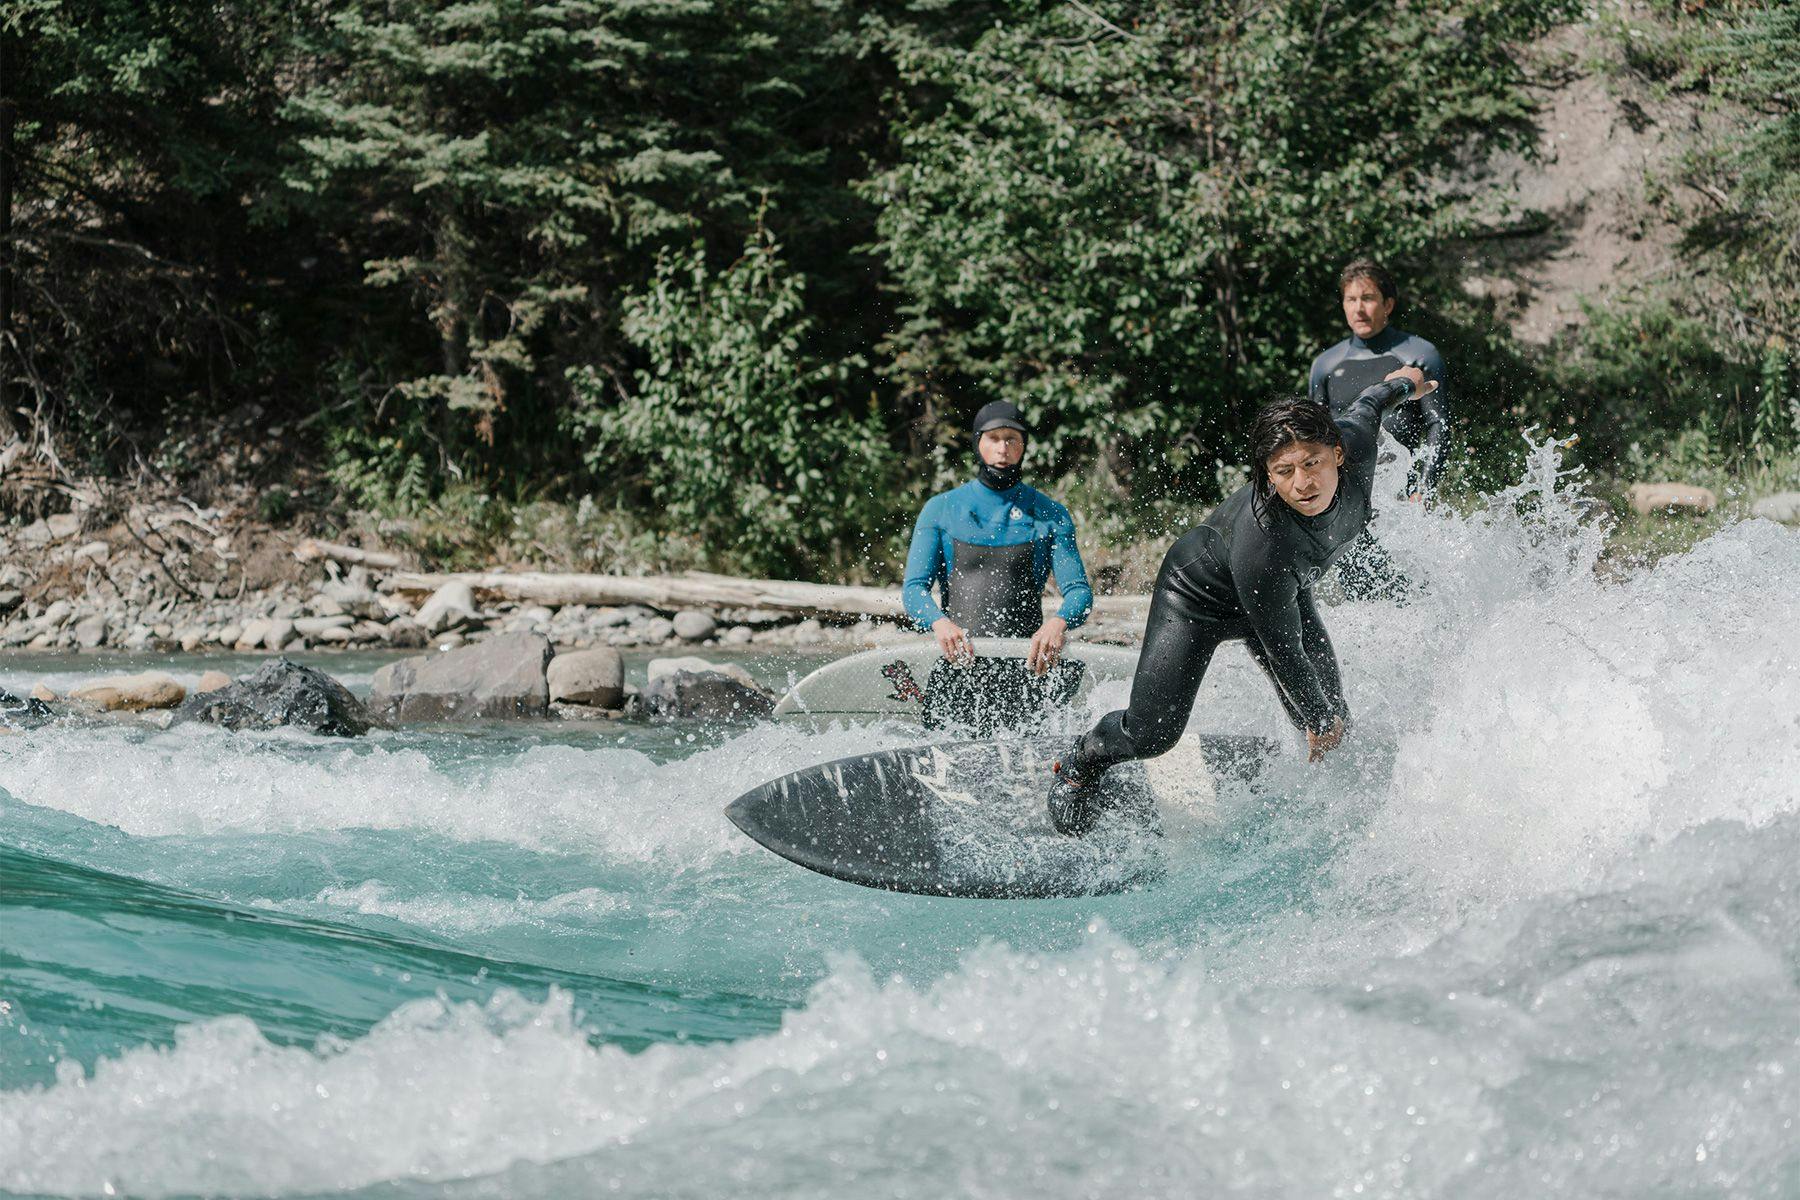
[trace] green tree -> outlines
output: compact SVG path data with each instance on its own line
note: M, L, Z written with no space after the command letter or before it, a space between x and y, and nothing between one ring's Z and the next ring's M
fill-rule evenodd
M302 279L307 232L289 223L280 198L281 90L288 49L313 17L312 6L263 3L200 5L153 0L0 0L1 93L12 118L7 135L11 342L0 363L11 401L24 403L40 446L84 442L114 467L170 419L281 392L293 362L287 325L275 314Z
M814 327L804 312L802 280L786 269L779 247L766 229L759 229L744 246L742 257L721 271L710 270L704 245L663 255L651 283L626 301L624 332L649 360L630 394L615 398L612 382L592 366L572 372L582 405L576 420L592 437L588 463L597 477L618 477L620 464L637 464L638 476L631 481L666 530L692 536L751 570L775 571L855 564L886 528L894 462L878 412L846 414L839 402L851 363L818 361L805 352Z
M916 412L944 402L959 410L1001 395L1045 415L1046 444L1065 468L1101 454L1144 497L1166 486L1210 492L1215 460L1233 461L1256 400L1301 386L1308 357L1333 334L1335 267L1358 249L1416 266L1461 230L1455 170L1494 149L1527 147L1533 114L1516 57L1523 45L1567 14L1558 0L1500 0L1400 7L1238 1L1198 5L1164 0L1150 3L1018 3L967 50L897 21L878 27L879 42L895 57L908 92L897 118L898 160L866 185L881 207L878 242L907 320L883 345L895 381ZM1131 472L1154 462L1153 479Z

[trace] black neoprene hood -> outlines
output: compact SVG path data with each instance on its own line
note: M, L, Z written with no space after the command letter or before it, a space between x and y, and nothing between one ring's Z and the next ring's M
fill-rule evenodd
M972 430L976 436L996 428L1010 428L1029 435L1029 430L1023 421L1023 415L1015 405L1005 401L993 401L983 406L977 413L973 421Z

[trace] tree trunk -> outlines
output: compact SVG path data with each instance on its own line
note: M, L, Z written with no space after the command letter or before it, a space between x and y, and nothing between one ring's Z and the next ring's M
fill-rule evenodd
M14 255L12 237L15 102L12 97L13 82L9 68L9 39L0 31L0 441L10 441L19 435L14 413L13 384L16 347L13 335L14 281Z

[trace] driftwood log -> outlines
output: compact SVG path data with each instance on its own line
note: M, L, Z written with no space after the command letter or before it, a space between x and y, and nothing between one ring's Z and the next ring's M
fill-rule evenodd
M402 564L399 555L389 552L364 550L359 548L308 538L298 543L293 550L294 557L302 561L325 559L351 565L361 565L379 570L395 570Z
M385 592L428 594L451 582L465 582L479 598L558 606L574 604L601 606L640 605L669 613L690 608L740 608L811 616L862 617L900 621L904 616L900 589L738 578L695 571L677 576L638 577L530 572L395 573L384 578L378 587ZM1140 620L1149 608L1147 595L1096 596L1095 617ZM1046 612L1054 612L1059 601L1046 600Z

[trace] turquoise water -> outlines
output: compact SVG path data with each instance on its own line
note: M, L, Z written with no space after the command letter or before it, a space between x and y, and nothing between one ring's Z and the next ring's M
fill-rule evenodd
M1343 605L1327 614L1359 720L1355 745L1316 768L1290 754L1253 789L1168 794L1170 878L1134 895L1071 901L966 902L871 892L802 872L742 839L720 812L742 789L810 763L918 740L899 726L682 731L531 729L391 733L352 743L196 729L48 729L0 741L0 1187L25 1195L480 1196L1499 1196L1800 1196L1800 534L1762 521L1737 526L1620 584L1593 580L1598 537L1552 496L1544 459L1531 483L1477 517L1397 512L1383 537L1426 591L1407 607ZM1245 656L1223 653L1196 709L1196 728L1271 733L1279 711ZM0 685L92 668L67 660L0 663ZM772 681L803 664L754 663Z

